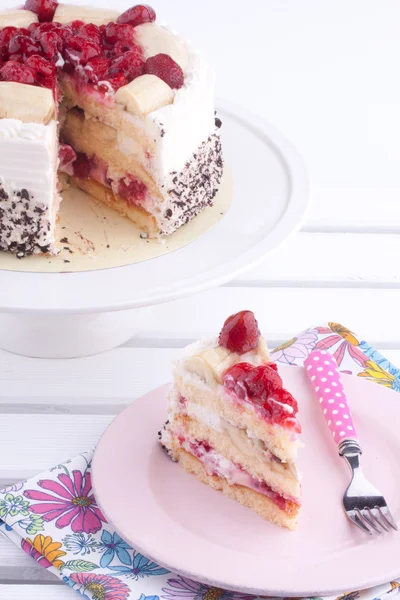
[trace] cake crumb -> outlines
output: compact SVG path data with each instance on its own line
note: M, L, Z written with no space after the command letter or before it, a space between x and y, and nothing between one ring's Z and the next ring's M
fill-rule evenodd
M148 238L148 234L145 232L141 232L140 234L140 238L142 239L146 239Z
M60 243L64 244L68 244L69 242L68 238L67 237L63 237L60 241Z

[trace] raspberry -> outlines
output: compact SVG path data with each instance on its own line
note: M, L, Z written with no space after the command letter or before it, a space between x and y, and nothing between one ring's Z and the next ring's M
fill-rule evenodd
M140 46L129 40L122 40L117 42L112 49L112 53L114 57L118 57L127 52L134 50L137 54L142 55L142 50Z
M121 87L128 84L129 82L123 73L119 73L119 74L113 77L107 77L108 84L109 83L112 87L115 92L116 91ZM100 89L108 93L109 89L107 86L101 87L103 86L99 86L99 90Z
M125 178L120 180L118 188L118 194L126 200L128 205L133 205L138 204L138 201L143 200L146 194L147 188L145 184L139 180L131 176Z
M153 8L147 5L137 5L130 8L123 13L118 17L117 22L123 24L128 23L135 27L136 26L141 24L155 21L156 17L156 14Z
M141 56L135 51L130 51L125 53L121 56L115 59L111 64L109 71L109 75L112 77L121 73L125 76L128 81L131 81L142 74L143 70L144 62Z
M160 78L172 88L174 89L178 89L182 87L184 83L184 75L181 68L169 55L161 53L147 59L145 64L144 71L147 74L152 74Z
M26 0L24 8L33 12L36 13L40 22L44 22L52 21L55 12L58 5L58 2L55 0Z
M239 354L242 354L256 348L258 344L260 333L256 319L253 312L249 311L243 311L230 316L225 322L219 336L219 345Z
M63 50L64 45L62 40L55 31L49 31L42 34L39 41L43 50L44 55L49 59L57 62L59 55Z
M102 38L101 33L99 27L93 24L86 24L81 27L79 31L79 35L82 36L86 37L91 40L95 42L100 46L102 45Z
M26 57L30 56L34 54L40 54L42 51L40 44L29 37L25 35L17 35L11 39L8 46L8 51L10 55L15 54L22 54Z
M32 71L26 66L12 61L8 61L1 67L0 72L0 80L7 81L11 81L21 83L34 85L35 81Z
M74 34L71 25L66 25L59 29L57 29L57 33L58 37L62 40L63 44L66 45L68 41Z
M121 24L110 22L105 27L103 31L102 30L104 42L110 45L113 45L119 41L123 41L127 40L134 41L135 35L135 31L133 27L129 24Z
M11 39L17 32L18 31L16 27L12 27L10 26L3 28L0 32L0 49L1 53L4 50L7 54L8 50L8 46Z
M62 24L51 22L47 22L43 23L36 24L36 23L32 24L37 26L30 32L31 38L38 41L43 34L52 31L58 31L62 28Z
M56 74L56 69L54 65L46 59L41 56L37 55L31 55L26 61L26 66L29 67L34 74L36 80L40 83L43 78L55 78Z
M110 60L105 57L100 56L88 60L87 64L84 68L86 74L89 81L93 83L97 83L105 78L105 76L108 71L110 64Z
M73 164L73 171L75 176L83 179L87 179L89 177L91 169L91 162L87 155L83 153L78 152L76 158L75 162Z
M67 144L60 144L59 151L59 170L64 171L70 167L76 158L76 154L72 147Z
M67 43L67 47L71 54L76 57L78 62L82 64L86 64L89 59L99 55L102 53L101 47L97 43L86 38L78 34L79 35L74 35L69 39Z
M79 20L75 20L71 22L71 27L74 32L78 32L85 24L83 21Z

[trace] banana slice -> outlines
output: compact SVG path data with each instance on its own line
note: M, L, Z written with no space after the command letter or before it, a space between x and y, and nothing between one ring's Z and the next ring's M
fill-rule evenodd
M86 23L92 23L99 26L116 20L121 12L110 9L100 9L84 6L59 4L55 12L53 21L65 24L75 20L80 20Z
M120 88L115 95L115 100L124 105L127 111L133 115L144 116L164 106L172 103L174 99L174 92L165 82L155 75L146 74L136 78L129 84Z
M33 122L47 125L49 121L55 117L56 110L52 92L50 89L13 82L0 82L0 118L8 118L17 119L25 123Z
M35 22L39 22L36 14L28 10L8 10L0 12L0 29L8 26L21 27L26 27Z
M231 352L224 348L217 346L215 348L204 350L186 360L185 365L186 370L196 374L207 383L213 387L222 382L222 376L225 371L234 364L240 361L239 355Z
M180 65L185 74L189 61L189 56L187 50L178 40L175 36L166 29L154 23L146 23L135 27L136 37L136 41L142 46L144 53L146 59L160 53L169 55L176 63Z

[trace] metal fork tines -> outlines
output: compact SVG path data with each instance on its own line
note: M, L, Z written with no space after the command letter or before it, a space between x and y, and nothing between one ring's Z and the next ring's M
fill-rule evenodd
M347 462L352 472L352 479L344 495L343 502L346 513L352 522L365 532L371 535L374 531L378 533L388 532L392 529L397 530L397 526L391 514L386 501L382 494L365 478L360 465L359 457L362 452L361 448L357 441L350 439L346 439L339 443L339 453Z

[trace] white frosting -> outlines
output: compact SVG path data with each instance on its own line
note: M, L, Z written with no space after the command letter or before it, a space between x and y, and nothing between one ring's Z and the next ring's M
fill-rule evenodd
M214 108L214 90L215 76L213 71L204 59L184 40L171 31L171 32L188 52L189 62L186 72L184 86L176 92L173 104L167 105L148 115L145 119L146 125L157 140L157 147L155 161L157 174L160 182L170 177L171 172L179 171L184 167L187 160L215 129Z
M7 239L7 243L15 242L20 243L25 241L22 235L27 228L22 221L20 226L11 221L9 207L14 194L24 189L29 193L29 208L17 204L16 210L25 210L28 217L36 221L39 213L35 212L35 208L39 208L41 212L41 222L47 226L39 231L37 237L37 243L42 246L52 245L55 241L54 234L55 221L58 208L58 196L56 190L56 172L58 156L56 121L52 121L47 125L27 123L14 119L0 119L0 149L1 163L0 174L2 187L8 196L6 200L0 200L0 206L4 211L2 219L2 226L12 226L11 237Z

